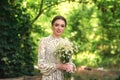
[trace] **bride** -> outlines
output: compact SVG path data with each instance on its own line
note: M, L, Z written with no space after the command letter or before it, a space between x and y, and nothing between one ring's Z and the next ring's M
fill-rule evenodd
M60 42L65 42L66 40L61 37L61 36L65 29L67 24L66 19L62 16L55 16L52 21L51 25L52 25L51 27L53 32L52 34L46 37L43 37L40 41L38 52L38 67L40 71L42 74L42 80L63 80L64 78L63 74L63 70L67 72L75 71L75 66L72 61L72 58L69 63L70 64L66 63L68 64L63 64L56 60L56 58L53 53L55 53L53 52L57 49L56 48Z

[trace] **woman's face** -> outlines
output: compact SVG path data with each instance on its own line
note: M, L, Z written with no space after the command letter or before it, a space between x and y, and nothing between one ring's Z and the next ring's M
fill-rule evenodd
M60 37L64 31L65 27L66 27L65 24L64 20L61 19L57 19L53 24L52 26L53 34L54 35L57 37Z

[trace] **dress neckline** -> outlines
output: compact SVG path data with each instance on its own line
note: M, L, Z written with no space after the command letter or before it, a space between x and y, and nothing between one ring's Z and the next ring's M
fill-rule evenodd
M55 37L54 35L50 35L51 38L54 39L62 39L62 37Z
M52 35L50 35L50 37L53 41L54 40L58 41L62 39L62 37L56 37Z

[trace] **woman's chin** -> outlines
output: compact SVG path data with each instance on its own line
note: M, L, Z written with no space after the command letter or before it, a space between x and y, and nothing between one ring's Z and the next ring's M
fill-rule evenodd
M61 36L61 32L59 35L59 33L55 35L58 37L60 37Z

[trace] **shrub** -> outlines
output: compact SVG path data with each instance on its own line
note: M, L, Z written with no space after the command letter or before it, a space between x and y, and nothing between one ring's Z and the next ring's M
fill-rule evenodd
M15 2L15 0L1 0L0 3L0 78L13 77L15 77L25 75L31 75L33 74L34 66L33 68L34 60L34 55L32 49L33 51L32 44L32 40L30 36L32 25L31 27L30 21L30 17L28 13L27 13L25 8L23 8L22 4L22 0L18 2Z

